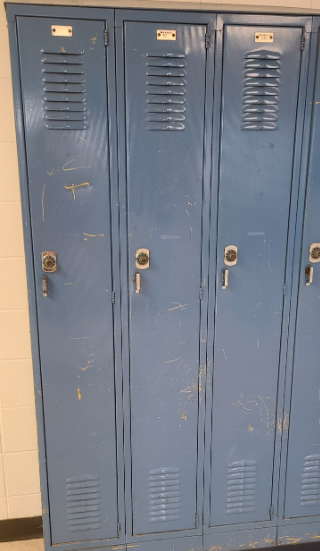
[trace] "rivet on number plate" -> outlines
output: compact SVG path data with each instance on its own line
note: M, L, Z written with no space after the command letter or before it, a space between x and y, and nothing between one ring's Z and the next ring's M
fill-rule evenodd
M163 30L157 29L156 34L157 32L157 40L176 40L176 30Z
M255 35L255 42L273 42L273 33L268 33L256 32Z
M52 25L51 28L51 32L53 36L59 36L72 37L72 26L66 26L56 25Z

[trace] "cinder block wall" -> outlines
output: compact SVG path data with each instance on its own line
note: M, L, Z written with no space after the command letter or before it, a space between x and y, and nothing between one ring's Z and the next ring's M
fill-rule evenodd
M0 165L1 169L0 190L0 333L1 337L0 354L0 519L34 516L41 515L41 504L39 486L36 427L29 330L27 297L18 175L9 56L4 0L0 0L0 96L1 100L0 133ZM234 5L278 6L320 9L320 0L250 0L232 0ZM99 0L52 0L49 4L87 5L112 5L112 0L103 1ZM130 0L124 0L123 5L130 6ZM149 2L143 1L142 6L147 7ZM40 3L39 1L33 2L24 0L24 3Z

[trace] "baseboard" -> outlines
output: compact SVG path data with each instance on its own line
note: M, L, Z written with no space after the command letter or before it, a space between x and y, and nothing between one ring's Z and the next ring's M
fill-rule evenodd
M39 517L21 518L4 520L0 521L0 542L6 542L10 541L19 540L34 539L43 537L42 522L42 517L38 516Z

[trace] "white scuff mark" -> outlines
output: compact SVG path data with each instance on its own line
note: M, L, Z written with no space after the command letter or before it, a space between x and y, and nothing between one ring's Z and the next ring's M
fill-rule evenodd
M226 353L224 349L223 348L223 353L225 357L226 361L228 359Z
M170 235L161 235L161 239L180 239L181 237L182 236Z
M189 305L187 304L183 304L176 302L174 302L172 303L178 305L174 307L168 309L168 311L171 311L179 309L187 309L185 308Z
M45 216L44 203L44 195L46 184L44 184L42 190L42 215L43 221L45 220Z
M180 357L182 356L178 357L178 358L166 361L166 363L172 363L177 361L182 358Z
M263 235L264 237L265 233L266 232L248 232L247 235L252 236L256 236Z

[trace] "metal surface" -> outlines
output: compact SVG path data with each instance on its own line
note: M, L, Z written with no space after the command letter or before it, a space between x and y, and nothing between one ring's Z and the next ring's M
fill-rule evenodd
M214 339L211 462L211 504L210 525L214 526L267 521L271 520L270 512L275 440L275 424L283 303L283 293L294 148L294 138L301 56L300 48L302 28L263 26L260 22L250 26L232 24L224 27L222 107L222 125L218 217L217 263L218 268L215 313L215 335ZM241 251L241 257L229 281L228 292L222 291L220 283L220 271L223 265L225 243L235 243ZM254 42L254 32L274 32L274 42L267 45ZM249 115L246 122L242 123L243 112Z
M52 18L18 18L18 27L27 156L33 160L28 167L29 187L37 294L40 348L47 454L51 540L53 544L118 537L118 526L114 367L112 326L110 232L108 174L108 137L101 113L107 122L107 105L105 73L104 21L73 21L73 38L56 38L51 35ZM85 80L86 98L90 119L87 131L48 129L45 124L46 105L40 79L56 88L56 95L60 93L60 80L62 73L64 79L70 80L69 91L73 103L72 90L76 79ZM40 253L49 245L53 246L59 257L59 270L50 276L50 293L44 304L41 282L42 267L39 261ZM43 70L46 52L56 56L49 72ZM73 60L73 55L83 49L84 63L77 65ZM56 97L56 109L66 104ZM102 157L98 153L101 146L105 152ZM99 269L91 270L93 263L97 268L97 257ZM81 187L82 182L89 182L89 186ZM75 195L68 190L74 185ZM63 64L64 58L72 64Z
M143 274L141 295L130 294L130 370L133 534L195 529L197 478L197 440L198 418L200 288L201 284L201 251L205 78L205 25L177 24L167 23L167 27L176 31L176 41L158 41L156 33L158 26L155 22L125 22L126 143L128 211L128 255L129 271L133 270L137 247L143 241L152 252L152 264Z
M320 515L320 482L319 427L320 410L319 393L320 380L319 375L319 354L318 350L320 317L319 310L320 275L320 265L317 265L318 259L313 257L313 252L320 244L312 241L319 238L319 207L320 201L319 182L320 165L318 152L320 136L320 121L317 101L319 96L320 86L320 63L318 54L318 59L313 100L313 114L311 140L302 243L297 318L296 322L293 370L292 400L291 404L286 482L285 505L285 517L315 517ZM307 262L313 262L313 278L312 285L304 285L305 275L305 266Z

